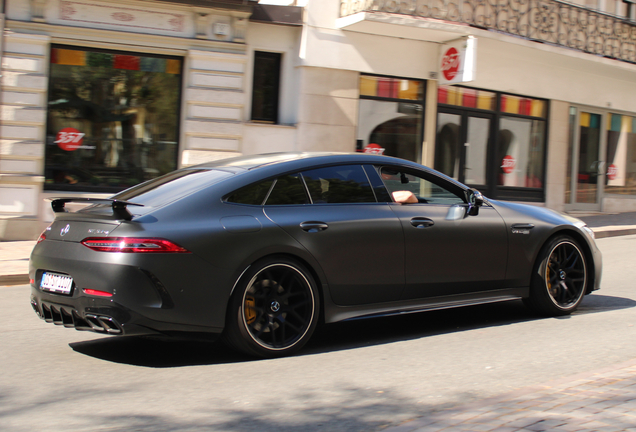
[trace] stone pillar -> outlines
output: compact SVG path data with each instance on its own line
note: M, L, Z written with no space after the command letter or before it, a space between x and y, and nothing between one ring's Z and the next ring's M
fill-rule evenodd
M568 154L569 130L569 110L570 104L566 102L552 100L550 106L549 131L547 147L547 156L545 190L545 203L546 207L559 211L564 211L565 207L565 193L567 173L567 160L572 156Z
M2 60L2 77L0 143L0 240L13 240L36 239L42 227L38 219L42 205L40 197L44 176L44 155L48 80L49 36L33 35L5 32L4 37L5 48Z
M352 71L312 67L301 67L300 72L300 84L298 130L298 150L305 151L328 151L351 152L355 151L357 122L358 121L359 75L357 71Z
M195 50L189 50L187 59L186 84L183 100L183 109L185 113L183 137L184 147L181 165L185 166L240 155L243 130L243 113L245 102L245 70L247 59L246 55L241 53L225 53Z

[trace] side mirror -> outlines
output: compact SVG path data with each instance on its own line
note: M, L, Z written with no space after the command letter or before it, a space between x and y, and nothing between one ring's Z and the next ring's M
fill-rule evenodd
M477 190L472 188L466 192L468 204L469 204L468 208L467 215L471 216L475 216L479 214L479 208L483 205L484 201L484 196Z

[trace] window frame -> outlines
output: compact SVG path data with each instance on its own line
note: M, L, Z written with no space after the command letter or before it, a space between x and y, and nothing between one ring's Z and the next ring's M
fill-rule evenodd
M281 78L283 54L278 52L262 51L255 50L253 57L252 80L251 98L250 121L258 123L279 124L280 97L281 85ZM266 60L274 62L276 71L271 93L275 94L275 98L272 102L273 106L271 115L259 115L257 111L263 112L263 107L268 103L264 99L257 104L256 92L262 87L257 85L257 81L263 76L256 73L263 70L261 62Z
M227 204L236 205L264 207L273 206L295 206L318 205L322 206L329 205L359 205L382 204L389 202L385 197L380 195L388 194L384 185L379 178L377 173L377 169L374 165L357 162L351 163L343 163L324 165L319 165L303 169L280 173L275 176L270 176L237 188L223 196L222 201ZM314 203L303 172L333 167L344 167L346 166L356 166L361 168L367 180L375 201L344 203ZM304 204L280 204L268 205L267 201L275 187L278 179L290 175L300 175L308 203ZM229 200L234 194L242 190L253 186L259 183L264 183L266 182L272 182L272 184L267 192L263 201L259 204L250 204L234 202Z
M452 203L420 202L416 203L404 204L409 206L416 205L440 205L447 206L468 204L466 193L468 189L445 179L433 173L410 168L390 165L376 165L375 170L380 182L382 183L388 194L390 201L387 202L398 204L393 198L391 189L386 184L382 177L382 170L386 168L392 170L417 177L445 190L455 196L463 202L461 203Z
M493 110L437 102L437 113L439 114L441 108L447 110L443 112L454 111L477 115L487 113L493 115L492 132L495 136L487 151L487 170L486 174L487 186L482 192L493 199L512 200L531 202L544 202L546 197L547 161L549 141L551 104L549 99L517 94L510 92L495 91L488 89L458 85L453 85L452 87L486 92L495 94L495 106ZM541 180L543 186L539 188L520 186L503 186L498 184L496 176L497 172L496 166L500 166L501 161L497 160L497 156L500 145L499 138L499 133L501 126L501 119L506 117L535 120L544 122L543 141L543 170ZM543 101L544 105L543 116L535 116L502 111L502 99L505 95L526 99Z

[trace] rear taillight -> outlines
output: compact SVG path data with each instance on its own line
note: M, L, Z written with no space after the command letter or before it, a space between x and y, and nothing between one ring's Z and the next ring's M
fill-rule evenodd
M41 242L45 240L46 238L46 233L51 230L51 225L53 224L50 224L40 235L37 240L36 244Z
M190 253L186 249L168 240L157 238L95 238L85 238L81 243L92 250L106 252L135 253Z

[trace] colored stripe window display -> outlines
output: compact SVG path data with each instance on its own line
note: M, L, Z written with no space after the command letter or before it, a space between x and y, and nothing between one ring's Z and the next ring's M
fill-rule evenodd
M380 77L362 75L360 77L359 88L361 96L379 97L392 99L419 100L423 100L423 86L421 82L414 80L398 79L394 78Z
M64 65L81 66L86 66L86 56L87 52L83 51L63 49L53 49L51 57L51 63Z
M53 48L51 52L51 63L60 65L102 67L116 69L175 74L180 76L181 72L181 60L131 55L105 53L103 52L93 52L89 51Z
M496 94L492 92L468 88L452 86L440 85L438 88L438 103L443 104L494 111L495 110Z
M540 117L544 118L546 114L545 109L546 105L544 101L536 99L520 97L511 95L501 95L501 111L506 113L523 115L527 116Z
M594 129L599 129L601 125L601 116L597 114L593 114L582 112L580 115L580 127L586 127Z
M135 70L140 70L140 58L136 56L128 55L114 55L114 69Z

